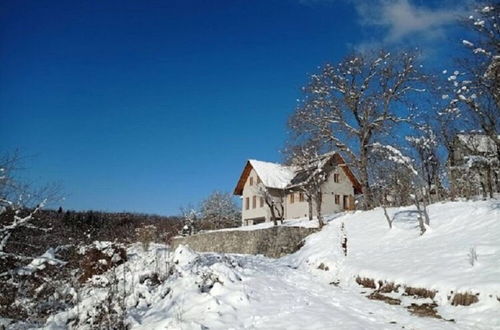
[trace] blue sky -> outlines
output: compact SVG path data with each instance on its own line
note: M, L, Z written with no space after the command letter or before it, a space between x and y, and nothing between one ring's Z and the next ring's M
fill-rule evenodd
M453 48L455 36L454 19L464 11L462 2L443 1L377 0L299 1L285 0L263 1L34 1L2 1L0 8L0 150L10 152L18 150L27 157L22 175L35 182L58 182L63 186L65 198L61 206L72 209L91 209L177 214L180 206L197 202L214 190L232 191L246 160L252 158L273 161L281 161L280 151L286 138L286 121L300 96L300 88L318 65L341 59L348 51L379 46L419 46L434 63Z

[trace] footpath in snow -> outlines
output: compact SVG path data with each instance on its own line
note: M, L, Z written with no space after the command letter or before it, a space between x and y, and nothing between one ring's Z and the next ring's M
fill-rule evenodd
M158 304L136 319L134 328L143 329L226 329L378 329L399 328L403 325L421 329L457 329L456 325L451 322L412 316L403 308L369 300L356 290L339 288L320 281L308 272L292 268L280 260L274 260L263 257L237 255L222 257L212 254L199 255L182 246L174 253L184 278L173 289L175 299L179 305ZM192 285L193 264L197 264L194 273L210 274L218 279L208 291L203 294L198 294L198 287Z

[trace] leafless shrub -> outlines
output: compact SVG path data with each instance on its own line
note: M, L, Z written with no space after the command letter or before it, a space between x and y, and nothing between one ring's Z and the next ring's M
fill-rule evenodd
M83 283L93 276L101 274L123 263L127 260L127 255L125 249L119 245L112 244L108 249L108 251L104 251L96 247L92 247L86 251L80 263L82 274L79 278L79 282Z
M470 265L473 266L474 266L478 259L477 252L475 247L471 247L468 256Z
M140 227L135 230L136 235L137 239L142 245L144 250L146 251L149 249L150 243L154 242L156 240L157 234L157 230L156 226L152 225L145 225L147 226Z
M347 256L347 251L348 253L347 247L348 237L347 239L347 234L346 232L344 223L341 224L341 230L340 228L341 234L341 248L344 254L344 256Z

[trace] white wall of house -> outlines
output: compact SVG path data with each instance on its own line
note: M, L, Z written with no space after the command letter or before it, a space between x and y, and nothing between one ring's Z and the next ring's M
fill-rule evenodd
M323 185L323 192L322 211L323 215L330 214L343 211L348 205L344 206L344 196L346 196L347 203L351 202L349 196L354 196L354 189L350 180L345 173L340 167L336 167L329 175L326 182ZM294 192L293 204L290 195L292 194L287 194L285 206L285 218L288 219L300 218L308 216L308 204L306 200L301 203L299 192ZM316 207L313 202L313 216L317 216ZM338 182L335 182L335 174L338 174ZM338 203L336 203L335 196L338 195Z
M254 169L252 169L246 181L243 189L242 200L242 225L249 225L254 224L261 221L270 221L270 211L267 205L261 199L258 188L259 182L258 176Z
M348 208L349 199L349 195L350 196L354 197L354 188L349 178L341 167L337 167L329 176L327 181L323 184L323 189L322 214L331 214L336 212L340 212ZM334 174L338 174L339 182L335 182L334 178ZM338 197L338 204L336 203L335 198L336 194ZM344 205L344 195L346 200L347 205Z
M299 218L308 217L309 207L305 195L303 201L300 201L300 194L301 193L297 192L287 194L286 198L285 207L285 219L292 219ZM293 194L293 203L292 200L292 196Z

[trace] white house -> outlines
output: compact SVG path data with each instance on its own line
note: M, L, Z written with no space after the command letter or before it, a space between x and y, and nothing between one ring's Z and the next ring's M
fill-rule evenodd
M249 225L272 220L271 210L272 206L277 219L290 219L310 216L310 209L312 212L311 216L316 216L316 206L311 207L304 193L301 189L301 185L304 181L304 171L300 171L294 167L273 163L254 160L248 160L245 166L234 191L235 195L242 196L242 225ZM351 210L355 209L354 196L361 193L361 185L338 153L329 153L319 157L321 169L326 173L327 177L321 187L322 193L322 214L329 214L345 210Z

